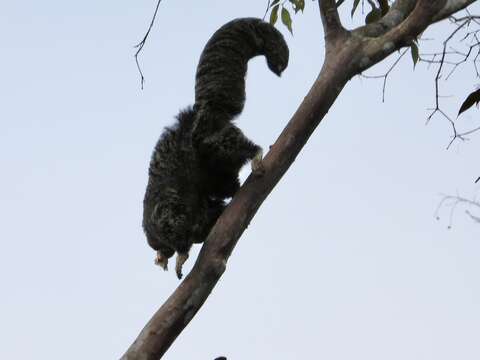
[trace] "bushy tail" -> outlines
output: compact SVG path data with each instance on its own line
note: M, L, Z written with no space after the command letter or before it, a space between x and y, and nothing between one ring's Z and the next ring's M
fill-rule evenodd
M289 54L288 47L281 33L268 23L256 18L240 18L227 23L215 32L206 45L200 57L196 75L195 96L195 109L207 108L211 112L221 112L228 116L233 117L239 114L243 110L245 99L245 77L247 69L247 64L250 59L258 55L265 55L270 69L278 75L287 67Z

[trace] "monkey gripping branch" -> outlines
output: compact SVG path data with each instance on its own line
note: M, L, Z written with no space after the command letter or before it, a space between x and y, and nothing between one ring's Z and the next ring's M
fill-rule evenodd
M147 360L160 359L177 337L192 319L206 300L226 268L227 262L239 238L263 202L293 162L315 129L324 117L346 84L351 78L381 61L394 52L405 46L409 46L429 25L445 19L475 2L475 0L395 0L385 15L377 21L349 31L342 26L335 0L318 0L325 41L325 61L315 82L291 119L263 160L264 176L250 176L237 193L211 230L191 271L173 293L153 316L121 359L126 360Z

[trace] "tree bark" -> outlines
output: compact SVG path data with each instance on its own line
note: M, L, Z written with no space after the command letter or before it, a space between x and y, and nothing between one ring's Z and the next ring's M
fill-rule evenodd
M126 360L153 360L160 359L181 332L191 320L206 300L226 268L228 259L240 237L263 202L291 165L346 84L351 78L382 60L393 52L407 45L433 22L443 19L474 2L476 0L397 0L382 20L375 24L368 25L350 32L345 30L341 24L334 0L319 0L319 6L326 39L326 50L325 61L319 74L312 87L287 125L264 159L265 173L261 176L250 175L212 229L203 246L192 270L174 292L153 316L121 359Z

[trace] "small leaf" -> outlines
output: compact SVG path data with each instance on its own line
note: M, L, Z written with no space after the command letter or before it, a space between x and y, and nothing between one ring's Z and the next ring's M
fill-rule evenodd
M354 14L356 10L356 9L358 6L360 2L360 0L355 0L353 4L353 6L351 12L351 16L352 18Z
M419 52L418 45L414 42L413 42L410 47L411 47L411 54L413 62L414 67L414 69L419 59Z
M459 111L457 117L463 112L472 107L475 103L477 106L480 101L480 89L479 89L468 95L468 96L461 106Z
M282 22L288 29L293 36L292 26L292 22L289 11L288 10L282 7L281 16Z
M299 10L301 10L298 7L298 0L287 0L291 3L292 3L293 10L295 11L295 15L298 11Z
M303 11L301 12L303 13L305 6L305 0L298 0L297 2L299 10Z
M278 15L279 5L275 5L277 6L274 6L271 12L270 17L270 24L274 26L278 18Z
M292 6L294 10L296 14L297 12L297 0L288 0L292 5Z
M390 7L387 0L379 0L380 9L381 11L382 17L389 11Z
M299 11L301 10L303 12L305 4L305 1L303 0L289 0L290 3L292 3L295 14Z
M270 8L271 8L280 2L280 0L273 0L271 4L270 3Z
M366 15L365 22L367 24L369 24L379 20L382 16L380 9L374 8Z

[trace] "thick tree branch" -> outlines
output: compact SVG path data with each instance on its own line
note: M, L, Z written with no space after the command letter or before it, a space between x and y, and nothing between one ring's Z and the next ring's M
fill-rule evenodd
M383 35L376 38L365 38L362 32L353 32L353 36L359 36L363 38L364 44L363 52L358 53L361 57L353 70L355 72L361 72L372 65L382 60L400 48L408 45L422 32L432 23L432 17L444 7L446 0L419 0L413 10L404 21Z
M403 22L382 36L382 40L387 42L391 41L395 43L403 42L404 44L416 37L428 27L432 22L432 18L444 7L446 0L418 0L414 9Z
M385 34L399 25L404 21L417 5L419 5L423 1L411 0L397 0L392 5L388 13L378 21L359 28L355 30L357 34L368 37L378 37ZM445 3L436 10L429 22L430 24L444 19L461 10L474 3L477 0L446 0ZM436 3L438 6L438 2L433 0L426 0L425 4Z
M358 35L366 37L377 37L382 35L394 28L404 21L414 8L417 0L396 0L392 5L386 15L382 17L379 21L358 28L353 32Z
M447 0L447 1L444 7L433 17L433 21L436 22L440 21L467 7L475 2L477 0Z
M332 39L336 37L339 33L346 32L342 25L337 8L337 5L334 0L318 0L321 18L327 43Z

